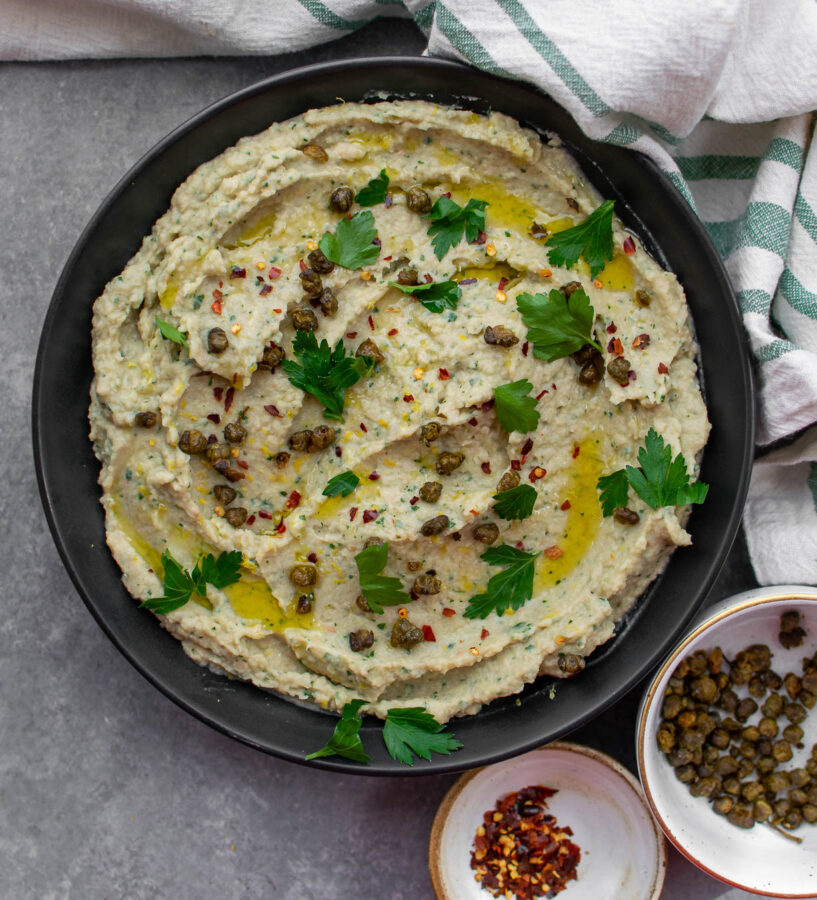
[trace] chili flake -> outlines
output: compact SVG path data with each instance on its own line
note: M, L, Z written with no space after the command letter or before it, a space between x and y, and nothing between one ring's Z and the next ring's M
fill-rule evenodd
M545 395L549 393L548 389L544 389L535 398L537 402L542 399Z
M481 462L481 468L483 473L487 475L491 474L491 465L489 461Z
M433 631L432 627L429 625L421 625L425 642L436 642L436 638Z
M565 511L569 510L571 508L571 504L569 500L565 500L560 506L560 510Z
M239 279L246 278L247 273L245 268L241 268L236 266L232 266L230 274L230 279Z
M270 279L275 280L279 278L282 273L282 269L273 266L269 269L268 276Z
M299 262L299 266L301 271L304 271L307 267L307 266L304 260L300 258Z
M438 371L439 380L446 381L450 379L450 374L446 368L440 368Z
M607 327L606 329L607 333L611 335L616 333L617 331L617 326L612 321Z
M277 534L282 534L286 532L286 527L283 521L275 528Z
M376 509L371 509L363 511L363 520L364 524L366 524L377 519L378 517L378 513Z
M364 433L368 433L368 429L365 423L361 422L359 427Z
M419 501L419 497L418 496L414 496L410 498L409 502L411 506L415 506Z
M221 419L220 415L216 413L207 414L206 418L211 422L216 425L220 424Z
M276 405L272 404L268 404L262 408L269 414L274 417L283 417Z
M252 514L247 518L246 523L249 527L250 526L254 524L256 520L256 515Z
M557 559L564 555L564 551L559 548L558 545L552 545L544 550L545 556L553 560Z
M220 299L215 299L211 305L211 310L216 314L221 315L222 311L222 304Z
M546 469L536 466L531 471L529 474L529 479L532 483L545 477L547 473Z
M349 511L349 515L350 521L354 521L355 518L358 511L358 507L351 507Z
M235 393L235 389L232 386L227 389L225 397L225 412L229 412L232 405Z
M532 449L534 445L532 438L528 438L520 449L520 454L527 455Z
M407 403L409 403L413 402L415 398L412 394L408 393L407 393L403 395L403 401Z
M523 356L527 357L529 349L529 343L530 342L526 341L522 344L521 349Z
M658 364L658 372L661 374L668 374L668 367L662 362Z
M318 558L316 553L314 552L310 552L307 558L310 563L315 564L318 562Z
M341 447L340 446L336 446L334 450L335 454L337 458L341 458L343 452Z
M285 504L287 508L292 509L297 508L301 501L301 495L297 490L293 490L287 499Z
M621 341L617 338L612 338L609 342L607 346L607 352L611 354L619 356L623 354L623 346Z
M628 236L623 242L622 247L625 254L630 255L634 255L636 251L636 246L632 237Z
M424 281L427 283L431 283L433 281L433 277L429 274L427 273L422 277L424 277Z
M442 615L445 617L450 617L454 616L457 612L452 608L446 607L442 609Z
M270 520L273 518L272 514L265 510L259 510L258 514L259 518Z
M370 481L375 481L379 480L381 476L378 472L374 471L372 471L369 475L368 477Z
M575 445L572 452L572 458L575 459L580 455L580 447L579 445Z
M354 339L357 335L357 331L346 332L346 337L350 339Z
M214 397L217 402L221 402L223 395L224 391L223 387L214 387L213 390Z
M483 628L479 637L483 640L489 636L490 633L487 628Z
M249 465L246 460L240 459L236 459L236 464L241 468L245 470L249 470Z
M555 816L547 812L547 800L557 792L543 785L533 785L508 794L498 800L495 808L484 812L483 823L477 830L471 855L471 868L476 872L475 879L495 897L513 897L529 900L540 897L552 897L564 890L570 880L576 879L576 870L581 858L581 848L571 840L573 833L570 827L558 825Z
M511 469L515 471L521 471L521 461L517 459L512 459L510 462Z
M264 284L259 291L260 296L265 296L269 294L272 290L272 286L268 284Z
M391 328L387 333L388 337L392 337L398 334L398 329L396 328Z
M643 350L649 345L650 341L650 334L644 333L639 335L634 338L632 344L632 348L635 349Z

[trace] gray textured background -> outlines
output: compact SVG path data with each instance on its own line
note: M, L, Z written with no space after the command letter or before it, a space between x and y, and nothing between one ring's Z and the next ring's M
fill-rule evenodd
M265 58L6 64L0 77L0 272L6 323L0 332L4 370L0 499L7 524L0 552L0 893L2 900L37 898L275 898L279 900L432 900L427 868L426 843L435 808L454 777L370 779L335 775L279 761L230 741L180 710L138 675L111 645L82 605L60 564L41 511L32 463L29 421L31 381L40 326L59 272L88 218L123 173L164 134L209 103L276 71L319 60L422 51L423 38L409 21L380 21L341 41L303 53ZM631 765L636 691L573 738L603 747ZM672 852L665 900L750 897L714 882ZM713 600L754 583L740 542L712 594Z

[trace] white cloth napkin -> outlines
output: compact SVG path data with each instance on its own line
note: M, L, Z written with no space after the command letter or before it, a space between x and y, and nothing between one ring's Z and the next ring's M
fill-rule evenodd
M0 0L0 58L19 59L281 53L335 39L382 15L412 16L428 38L428 54L462 59L488 71L532 81L568 109L589 136L639 150L656 160L699 214L724 259L738 295L749 340L757 363L759 395L758 439L761 446L788 438L817 423L817 152L809 152L817 99L817 2L811 0L546 0L151 0ZM817 429L787 449L761 457L755 467L745 519L751 557L761 584L800 581L817 585Z

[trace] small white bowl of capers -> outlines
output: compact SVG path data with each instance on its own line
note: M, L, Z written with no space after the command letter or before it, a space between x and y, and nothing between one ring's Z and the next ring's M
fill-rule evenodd
M657 672L642 701L636 737L639 772L648 803L666 835L683 855L713 876L736 887L774 897L801 898L817 896L817 588L788 585L747 591L707 609Z

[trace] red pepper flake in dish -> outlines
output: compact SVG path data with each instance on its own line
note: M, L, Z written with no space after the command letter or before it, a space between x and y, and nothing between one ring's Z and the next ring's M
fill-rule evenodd
M524 455L529 454L533 447L534 443L532 439L528 438L520 449L520 453Z
M206 418L215 425L219 425L221 420L220 414L215 413L211 413L213 414L208 414Z
M524 357L527 357L529 350L529 341L524 341L521 347L521 351Z
M572 458L575 459L580 455L580 447L579 445L575 445L572 452Z
M630 255L634 255L636 251L636 246L634 241L632 237L628 236L623 242L622 247L625 254Z
M233 266L230 272L230 279L241 279L246 278L247 273L245 268Z
M481 469L483 473L487 475L491 474L491 465L489 461L485 461L481 463Z
M260 296L265 296L272 292L272 286L268 284L265 284L261 287L259 292Z
M418 496L414 496L410 498L409 502L411 506L415 506L419 501L419 497Z
M301 271L302 271L306 270L307 266L304 260L300 258L299 262L299 266Z
M252 514L247 518L246 523L249 527L250 526L254 524L256 520L256 515Z
M282 269L274 266L269 269L268 276L271 280L276 280L280 277L282 273Z
M343 453L342 449L340 446L336 446L334 450L335 454L337 458L341 458Z
M282 521L275 529L277 534L282 534L286 532L286 527L284 522Z
M412 394L408 393L405 393L402 398L404 402L409 403L413 402L415 398Z
M350 521L354 521L355 518L358 511L358 507L351 507L349 510L349 515Z
M235 392L235 388L231 386L227 390L225 396L225 412L229 412L233 403Z
M660 374L668 374L669 370L667 366L662 362L660 364L659 362L657 369Z
M369 474L368 479L371 481L375 481L379 480L381 476L378 472L374 471L373 471Z
M436 638L432 628L430 625L422 625L422 630L425 641L430 642L436 642Z
M446 368L440 368L438 371L439 380L446 381L450 379L450 374Z
M556 545L552 545L544 550L544 555L550 559L555 560L564 555L564 551Z
M483 640L488 637L490 633L487 629L483 628L480 635L480 639Z
M312 553L309 553L307 558L310 563L315 564L318 562L318 558L316 553L314 552L310 552Z
M361 422L359 427L364 433L368 433L368 429L365 423Z
M390 261L393 257L393 255L391 255L383 257L383 261ZM391 195L386 195L389 196Z
M300 504L302 495L297 491L293 490L287 499L285 504L287 508L292 509L297 508Z
M271 520L273 518L272 514L265 510L259 510L258 514L259 518L267 520Z
M211 305L211 309L216 315L221 315L222 311L222 303L220 299L215 299Z
M373 521L378 518L378 511L375 509L370 509L368 510L364 510L363 515L363 521L365 524Z
M571 504L569 500L565 500L560 506L560 510L565 511L569 510L571 508Z
M487 240L487 236L486 231L480 230L476 239L475 243L479 245L484 245Z
M508 284L509 280L507 277L503 276L500 280L497 287L498 290L504 290L505 286Z
M545 395L549 393L548 389L543 389L535 398L537 402L542 399Z
M612 338L608 343L607 348L607 352L614 355L619 356L623 355L623 346L621 340L617 338Z
M520 471L522 464L520 460L516 459L512 459L510 462L511 469L515 471Z
M375 237L372 241L371 243L376 246L381 247L382 245L381 241L379 237Z
M617 327L612 321L607 327L606 329L607 333L611 335L616 333L617 331Z
M457 613L453 608L446 607L441 610L443 616L447 618L452 617Z
M280 315L283 311L283 310L279 308L275 308L274 307L273 312Z
M249 465L246 460L242 459L236 459L236 465L245 470L249 470Z
M529 480L533 483L545 477L547 473L547 470L538 466L533 468L529 474Z
M635 382L633 381L637 380L637 375L635 371L631 369L628 373L628 377L630 382Z
M520 540L515 543L516 548L520 550L524 550L524 543Z
M223 299L223 292L218 289L213 289L212 295L216 301L221 302Z
M282 414L279 410L276 405L272 404L268 404L263 407L264 410L273 417L282 418Z
M387 333L389 337L392 337L398 334L398 329L396 328L392 328Z
M489 399L491 400L486 401L481 405L481 409L483 413L487 413L494 407L495 403L495 399Z
M473 842L470 865L476 873L475 877L482 887L495 897L531 900L541 897L553 897L567 887L570 880L576 880L576 871L581 859L581 848L571 840L573 833L570 827L559 825L555 817L549 813L547 802L557 791L542 785L533 785L508 794L498 800L494 808L485 812Z
M221 402L223 395L224 391L223 387L214 387L213 390L214 397L217 402Z
M632 348L634 349L643 350L649 345L650 341L650 334L644 333L635 337L632 342Z
M467 423L473 427L477 426L478 422L478 420L476 417L472 417L467 420Z
M375 329L375 324L372 316L370 314L367 319L370 328L373 332Z
M427 283L431 283L433 280L432 276L430 274L426 273L423 277L424 277L424 281Z

